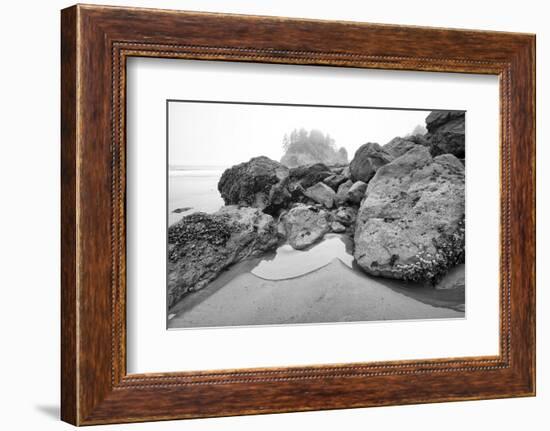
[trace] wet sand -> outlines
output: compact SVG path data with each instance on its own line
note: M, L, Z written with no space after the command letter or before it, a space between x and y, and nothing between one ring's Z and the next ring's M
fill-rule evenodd
M464 291L457 289L442 291L422 286L408 286L396 281L371 277L345 264L338 258L334 258L323 266L301 276L269 281L251 273L261 260L253 260L241 263L222 274L206 288L185 297L169 311L168 328L183 328L307 323L347 322L446 318L463 318Z

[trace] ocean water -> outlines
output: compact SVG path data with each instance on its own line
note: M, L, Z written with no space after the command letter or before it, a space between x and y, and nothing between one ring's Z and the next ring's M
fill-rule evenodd
M198 211L209 213L217 212L224 204L224 203L217 189L218 182L222 174L226 167L220 166L179 166L175 167L171 166L169 170L168 187L168 223L170 225L178 221L184 216ZM173 211L181 208L190 208L185 211L177 213Z

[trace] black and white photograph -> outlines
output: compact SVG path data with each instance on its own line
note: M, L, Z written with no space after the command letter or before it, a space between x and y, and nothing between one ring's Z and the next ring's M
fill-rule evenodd
M168 329L263 325L274 325L465 318L465 111L255 103L224 101L169 100L167 104L168 188L167 211L167 323Z

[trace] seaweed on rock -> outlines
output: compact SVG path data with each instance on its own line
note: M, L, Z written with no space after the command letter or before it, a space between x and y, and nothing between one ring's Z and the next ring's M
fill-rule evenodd
M408 264L398 264L397 267L402 271L404 280L413 282L428 281L435 286L448 272L453 267L464 262L465 256L465 223L464 218L459 223L457 228L452 234L444 234L438 240L434 240L435 253L430 253L425 251L419 252L416 256L416 262Z

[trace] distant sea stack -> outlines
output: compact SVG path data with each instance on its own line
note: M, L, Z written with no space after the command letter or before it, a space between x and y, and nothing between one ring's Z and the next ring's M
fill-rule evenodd
M348 164L348 155L345 148L336 149L333 139L328 134L324 134L318 130L312 130L308 133L305 129L295 130L289 135L285 135L283 142L283 148L285 152L281 159L281 163L290 168L318 163L322 163L328 165L344 165Z

